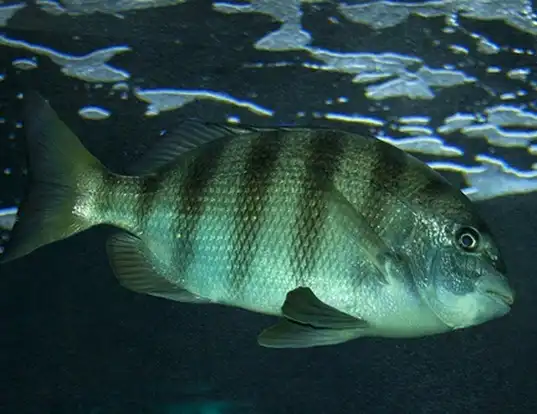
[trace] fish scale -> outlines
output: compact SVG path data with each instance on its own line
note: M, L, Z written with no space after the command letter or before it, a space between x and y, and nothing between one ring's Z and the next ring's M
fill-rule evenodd
M135 292L181 302L222 304L280 317L276 323L258 334L258 343L265 347L294 348L332 345L367 336L407 338L436 334L479 324L507 314L515 296L504 274L505 268L493 237L471 202L440 175L410 155L376 138L321 128L255 128L187 122L161 140L133 168L129 176L109 172L81 143L39 95L30 93L27 99L26 129L29 152L31 186L28 197L23 203L2 261L17 259L44 245L60 240L99 224L114 225L118 230L107 240L107 251L112 269L122 285Z
M282 135L277 130L265 136L258 134L255 138L251 139L249 147L244 157L245 165L236 195L237 213L234 218L234 231L236 235L232 250L236 253L232 260L234 264L232 268L234 273L229 275L231 281L228 292L235 292L235 297L243 295L244 287L251 275L251 267L257 253L260 249L257 243L265 216L266 200L273 176L274 166L278 159L280 150L282 146Z

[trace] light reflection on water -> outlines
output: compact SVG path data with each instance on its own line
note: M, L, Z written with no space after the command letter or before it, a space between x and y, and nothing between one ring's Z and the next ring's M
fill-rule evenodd
M466 185L463 191L472 198L479 200L534 191L537 187L536 161L527 166L509 165L501 155L501 148L515 148L533 158L537 153L537 115L532 97L537 89L537 83L532 67L518 63L533 62L536 53L535 49L493 41L488 33L480 33L459 22L461 17L470 21L491 21L508 26L531 39L537 34L537 18L530 2L525 0L404 2L374 1L358 4L331 2L332 7L324 9L326 2L313 0L256 0L237 2L231 1L214 1L212 9L223 17L250 13L269 16L282 24L279 28L252 42L254 48L279 56L282 51L297 53L298 59L243 61L241 67L267 71L297 65L319 77L328 72L348 74L348 95L325 99L325 111L313 111L311 117L342 125L360 124L370 128L382 139L407 151L420 154L435 169L460 173ZM21 71L39 70L39 59L48 58L68 77L79 79L90 85L121 93L122 99L136 98L147 104L146 116L157 116L161 113L180 109L194 102L215 102L231 108L226 117L228 122L239 123L242 117L233 113L233 108L243 109L260 118L272 118L278 111L278 102L263 102L264 97L254 93L245 98L228 91L178 87L132 84L130 72L110 62L118 55L135 52L135 45L116 44L112 38L109 45L83 54L72 54L6 34L0 34L0 47L29 51L32 57L13 59L13 67ZM365 28L374 29L376 34L390 36L390 30L416 22L416 16L426 22L430 19L443 18L442 37L432 34L424 23L423 36L431 43L421 56L398 51L378 52L375 44L347 51L343 41L339 50L316 46L324 41L316 36L315 30L306 31L302 23L307 13L325 13L324 25L354 24L357 33ZM179 14L186 0L59 1L43 0L36 3L44 21L63 15L77 17L101 12L122 20L142 16L145 9L166 7ZM486 101L476 101L471 110L461 111L458 104L448 105L438 100L439 93L447 89L455 89L466 97L477 91L487 91ZM31 7L22 1L0 6L0 27L10 28L10 22ZM78 115L88 120L98 121L108 119L112 114L108 108L88 103L78 109ZM489 146L488 154L468 154L472 145L465 145L465 141L485 140ZM399 101L418 103L419 113L398 113ZM0 226L9 228L15 209L2 210ZM491 74L502 80L501 87L494 86L487 78ZM508 56L514 57L515 67L503 67ZM473 158L473 165L459 161L464 154ZM307 111L297 110L296 117L298 123ZM363 102L371 102L365 113ZM474 75L479 65L481 77ZM3 166L4 171L10 171L10 166ZM437 49L442 61L439 66ZM338 110L342 104L346 111Z
M300 53L301 59L294 60L243 62L241 66L270 71L277 67L298 65L320 77L327 72L348 74L348 95L326 100L326 111L314 111L311 117L341 124L360 124L372 127L381 138L407 151L436 157L429 165L446 171L446 163L438 162L437 157L449 159L449 170L461 173L466 183L465 193L479 200L505 195L534 191L536 178L531 166L508 165L496 148L516 148L530 156L536 155L537 117L530 95L534 94L537 86L531 66L501 67L507 56L535 58L535 50L507 44L495 43L485 34L470 30L458 21L460 17L477 21L492 21L506 25L531 38L537 34L537 20L530 2L520 0L468 2L464 1L406 2L375 1L351 5L341 2L329 10L324 25L338 25L344 21L353 23L357 31L367 27L389 36L390 30L408 23L415 15L425 20L443 17L442 38L434 38L425 27L423 36L430 40L431 45L423 56L400 52L395 49L389 52L375 52L375 45L345 52L310 45L323 43L302 27L305 12L319 12L324 3L320 1L276 0L251 0L248 5L243 2L214 2L213 9L224 17L247 13L270 16L281 23L281 27L252 42L256 49L277 54L283 51ZM147 104L146 116L156 116L163 112L177 110L195 102L215 102L235 108L244 109L261 118L273 117L278 110L278 102L263 103L263 96L245 98L228 91L178 87L131 84L131 72L110 63L117 55L136 52L133 45L114 43L113 38L108 46L80 55L55 50L45 44L38 44L3 34L0 38L0 46L32 52L32 59L14 59L13 66L19 70L40 69L36 57L47 58L57 65L64 75L115 91L122 91L124 100L132 96ZM50 0L37 2L45 18L68 14L74 19L81 15L99 12L113 15L118 19L128 19L134 17L133 10L167 7L180 13L183 1L171 0L125 1L65 1L61 3ZM477 91L487 91L487 102L476 102L472 111L460 111L458 106L435 102L442 91L455 88L466 96ZM490 149L488 154L471 154L474 165L462 164L459 158L469 150L460 139L453 141L453 136L470 140L486 140ZM108 108L88 103L77 111L82 118L97 121L107 119L112 115ZM25 2L0 6L0 26L10 27L10 21L26 8ZM409 101L420 104L420 114L398 114L398 101ZM503 83L498 90L488 84L485 74L500 77ZM442 50L443 65L429 64L436 49ZM481 68L482 78L475 76L469 59ZM240 123L240 116L230 112L226 119ZM450 42L455 36L466 41L465 45ZM364 100L372 103L366 114L362 109ZM486 64L492 56L499 56L495 64ZM307 111L297 111L296 120L302 118ZM399 115L399 121L389 122L386 113L392 118ZM346 112L336 110L344 103ZM497 182L506 183L498 187Z

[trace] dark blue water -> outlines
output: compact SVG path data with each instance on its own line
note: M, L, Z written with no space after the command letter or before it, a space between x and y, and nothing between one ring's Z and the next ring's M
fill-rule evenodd
M537 413L537 279L536 274L537 194L493 198L478 204L499 243L518 297L510 315L484 325L439 336L410 340L361 339L337 346L302 350L271 350L257 346L257 333L273 323L273 318L224 307L182 304L130 292L118 285L107 262L104 245L111 228L100 227L41 249L19 261L0 266L0 410L1 414L200 413L286 414L393 413L434 414ZM225 106L211 99L194 102L175 112L164 112L156 117L143 117L147 105L131 97L125 101L106 84L101 87L65 75L47 57L39 57L39 69L21 72L12 66L13 59L36 56L32 51L0 46L0 73L6 75L0 86L0 166L11 170L0 178L0 208L16 205L24 195L26 183L23 130L15 125L22 120L20 93L32 89L39 90L96 156L120 172L163 130L174 126L179 116L221 121L232 115L249 124L272 125L295 123L322 124L314 112L326 109L326 98L349 97L349 103L340 105L337 111L381 114L388 123L397 116L419 114L429 107L433 122L448 114L483 105L484 91L463 86L439 91L434 101L394 99L379 103L365 100L362 89L352 89L347 74L332 72L317 73L294 63L311 60L304 51L262 51L252 46L254 40L279 27L279 23L263 14L225 15L213 12L210 1L144 11L124 19L100 14L78 17L29 15L15 18L2 32L7 36L76 55L112 45L128 44L134 51L115 57L112 63L130 72L129 87L219 90L236 97L248 98L275 111L273 118L259 116L244 108ZM341 51L391 51L429 57L429 64L440 58L423 45L420 30L432 30L434 38L449 36L435 29L442 19L412 19L386 36L343 20L339 26L329 25L319 10L311 9L302 21L305 29L315 33L313 45ZM482 30L499 42L535 45L530 34L522 34L502 22L468 22L468 28ZM107 120L94 121L81 118L76 110L89 103L108 108L112 114ZM525 151L498 149L512 165L528 169L532 160ZM510 69L534 63L534 57L506 55L493 58ZM487 143L454 137L467 154L480 153ZM260 71L243 65L286 61L289 65ZM480 61L474 61L476 69L467 71L481 77ZM535 100L535 90L520 100ZM353 124L343 127L358 131L362 128ZM454 183L460 184L460 176L453 176Z

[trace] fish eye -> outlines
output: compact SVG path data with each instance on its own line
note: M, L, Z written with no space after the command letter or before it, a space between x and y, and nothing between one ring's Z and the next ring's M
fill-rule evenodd
M459 247L465 251L470 252L476 251L479 246L480 238L479 232L475 229L471 227L461 227L456 234L456 240Z

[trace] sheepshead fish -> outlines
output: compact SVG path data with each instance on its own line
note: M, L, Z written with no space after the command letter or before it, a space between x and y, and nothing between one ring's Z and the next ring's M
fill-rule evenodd
M103 223L117 227L118 231L106 243L112 269L122 285L134 291L182 302L222 304L280 317L278 322L258 335L259 344L270 348L309 347L342 343L358 337L421 337L479 324L507 314L515 296L506 279L504 265L492 236L470 201L437 173L412 156L378 139L329 129L286 128L266 129L240 128L186 121L178 131L166 136L125 175L113 174L89 153L43 98L33 92L27 98L26 131L29 154L31 188L22 206L3 260L14 260L42 246Z

